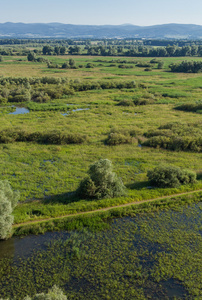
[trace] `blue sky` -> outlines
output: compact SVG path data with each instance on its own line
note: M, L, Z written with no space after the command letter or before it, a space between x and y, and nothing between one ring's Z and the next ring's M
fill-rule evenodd
M0 23L9 22L40 23L57 22L71 24L80 24L97 25L110 24L115 25L129 23L136 25L146 26L150 25L172 23L195 24L202 25L202 0L138 0L96 0L36 0L32 1L28 0L7 0L1 2L0 17Z

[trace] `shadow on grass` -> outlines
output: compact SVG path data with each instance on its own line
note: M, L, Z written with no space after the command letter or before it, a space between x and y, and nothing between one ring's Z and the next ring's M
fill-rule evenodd
M202 170L198 172L197 173L197 180L202 180Z
M66 204L79 201L81 200L78 196L76 191L72 192L69 192L56 195L54 195L46 197L43 201L44 204L54 204L58 203L62 204Z
M127 184L126 187L129 189L134 190L132 189L140 190L144 188L154 188L156 187L152 187L151 183L148 181L143 181L141 182L135 182L131 184Z

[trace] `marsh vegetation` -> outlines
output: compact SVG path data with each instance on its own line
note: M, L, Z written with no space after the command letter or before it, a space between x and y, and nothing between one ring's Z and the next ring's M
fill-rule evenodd
M27 61L27 51L21 56L14 51L4 55L0 64L0 138L1 180L9 180L12 190L20 190L20 202L13 211L15 228L14 235L35 234L58 230L68 230L68 232L40 247L26 257L12 259L8 257L0 260L1 283L6 283L0 287L0 296L20 299L28 294L32 296L37 293L46 292L56 283L69 298L106 299L138 299L180 297L191 297L200 298L200 272L197 268L200 258L199 254L200 238L198 218L193 216L200 216L201 205L185 208L182 204L201 201L201 194L196 192L192 199L182 197L179 208L175 197L162 202L163 207L175 207L176 211L158 212L160 204L155 202L147 207L142 215L144 208L122 208L89 217L54 219L41 223L23 225L23 223L79 213L186 192L202 189L201 128L201 102L202 92L201 85L202 77L200 73L171 72L169 66L185 62L185 57L161 57L161 60L151 57L98 57L91 55L73 55L62 53L55 55L47 50L44 55L43 44L38 46L39 54L49 61L49 66L45 60ZM111 161L115 175L112 182L115 187L120 177L126 189L110 190L109 185L96 187L90 172L88 179L85 179L89 166L100 160ZM180 180L181 185L157 186L148 175L160 164L169 166L169 170L187 169ZM80 184L87 184L91 194L76 193ZM186 56L186 60L200 62L199 52L191 57ZM20 281L17 286L15 275L19 272ZM27 113L16 113L16 107L21 110L25 109ZM172 289L178 290L177 294L169 294ZM126 217L123 219L110 221L115 217ZM91 231L75 231L88 227ZM135 219L129 218L141 212ZM149 211L155 212L156 219ZM18 268L20 261L23 268ZM0 249L4 247L2 241Z

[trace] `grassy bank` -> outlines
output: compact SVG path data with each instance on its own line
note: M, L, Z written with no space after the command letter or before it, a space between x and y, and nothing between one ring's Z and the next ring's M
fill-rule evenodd
M44 233L47 231L70 230L81 229L85 227L92 229L102 229L107 227L107 222L111 219L116 217L133 216L140 213L150 212L154 212L163 209L167 209L172 208L176 209L183 205L188 205L192 203L199 203L202 199L202 192L196 192L191 194L171 197L144 203L134 204L125 207L121 207L111 208L107 210L89 213L85 215L70 216L61 218L43 221L40 222L21 225L13 228L13 235L18 235L39 234Z

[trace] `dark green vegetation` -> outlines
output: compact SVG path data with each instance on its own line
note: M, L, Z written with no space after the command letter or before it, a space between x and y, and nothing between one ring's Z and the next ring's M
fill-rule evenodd
M80 197L89 199L94 198L99 199L108 198L112 198L116 197L123 196L126 194L125 187L123 184L121 179L117 177L117 175L113 172L112 171L112 164L110 160L106 159L100 159L100 160L91 165L90 166L88 172L89 175L82 181L81 182L77 192Z
M171 187L171 188L178 187L182 184L187 184L192 183L190 184L196 183L196 173L192 172L188 170L184 170L174 166L159 166L154 169L149 171L148 171L147 175L152 184L156 186L164 188Z
M197 123L187 123L185 124L177 122L175 123L170 123L160 126L157 130L149 131L144 135L149 139L144 142L144 145L157 148L159 147L175 151L185 151L202 152L202 122L200 121Z
M3 144L18 142L35 142L43 144L55 144L59 145L66 144L80 144L84 142L87 138L86 136L78 134L69 134L63 133L59 131L43 132L27 132L22 129L15 128L13 129L6 129L1 131L0 134L0 143L5 143Z
M202 72L202 62L198 61L200 62L192 61L183 61L183 62L176 64L171 64L170 67L172 72L176 72L191 73L195 73Z
M98 216L84 217L80 216L67 226L69 230L77 228L81 230L77 231L48 234L44 236L30 237L23 239L10 240L1 247L1 254L4 258L0 260L0 297L21 299L27 295L31 296L37 293L45 292L55 284L61 288L68 299L172 299L176 298L183 299L201 299L201 271L199 267L201 263L201 203L185 206L175 206L181 202L176 200L176 205L172 200L161 205L152 203L145 205L135 206L102 213ZM120 216L127 215L127 210L130 217L108 221L109 215ZM14 241L17 246L14 253ZM182 203L186 203L186 199L182 199ZM198 194L196 201L201 199ZM36 243L38 249L34 250ZM4 251L4 247L10 251ZM187 203L191 201L187 198ZM82 224L87 228L83 228Z
M187 111L191 112L202 113L202 101L200 101L196 103L186 103L176 107L175 109L178 110Z

